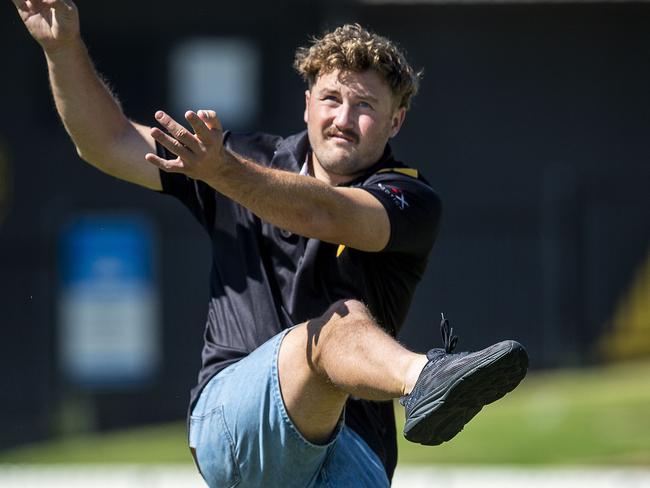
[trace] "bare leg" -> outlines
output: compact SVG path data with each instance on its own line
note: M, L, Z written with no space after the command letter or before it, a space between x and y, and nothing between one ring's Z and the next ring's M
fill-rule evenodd
M409 393L427 361L426 356L408 351L380 328L376 324L363 304L353 300L336 303L321 317L297 326L284 337L279 354L279 378L283 399L289 415L296 426L307 439L316 443L326 442L335 428L349 394L369 400L387 400Z

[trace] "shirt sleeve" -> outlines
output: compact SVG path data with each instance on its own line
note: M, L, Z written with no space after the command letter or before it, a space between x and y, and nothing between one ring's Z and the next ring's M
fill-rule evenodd
M212 232L219 205L227 198L222 196L213 188L204 182L192 179L182 174L167 172L160 170L160 174L162 186L162 193L172 195L179 199L192 213L208 232ZM282 141L281 137L263 133L247 133L239 134L226 130L223 134L223 143L226 148L253 160L259 164L269 166L278 145ZM174 155L156 141L156 150L159 157L166 159L176 159Z
M388 215L390 223L390 235L388 243L382 252L397 252L418 255L428 255L436 239L441 217L441 200L435 191L425 182L419 179L404 175L392 173L384 173L372 177L364 183L361 187L377 198L383 205Z
M192 179L180 173L173 173L160 170L160 175L162 187L162 193L174 196L184 204L201 224L205 228L209 231L214 220L215 210L215 199L214 195L215 191L205 183ZM156 151L158 156L165 159L175 159L176 157L156 141Z

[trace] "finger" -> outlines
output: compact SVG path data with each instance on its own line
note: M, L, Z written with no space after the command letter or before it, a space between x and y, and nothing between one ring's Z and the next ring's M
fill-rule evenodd
M12 0L17 7L21 10L36 10L43 7L44 3L43 0Z
M197 137L186 129L183 125L178 123L171 117L163 111L157 111L155 115L156 120L164 127L172 137L194 152L198 152L200 148L200 142Z
M74 8L74 3L69 0L29 0L27 1L35 6L44 5L49 6L53 8L59 8L63 7L70 8Z
M45 6L50 7L55 7L58 2L58 0L28 0L24 3L32 8L39 9Z
M220 121L215 111L209 110L199 110L198 114L202 121L206 124L208 128L222 132L222 126Z
M56 9L59 8L64 7L68 9L73 9L75 6L71 1L67 0L12 0L14 4L18 9L19 11L34 12L38 12L42 9L47 7Z
M157 128L151 128L150 133L152 137L168 150L177 156L186 160L192 157L194 153L188 148L176 139L168 134Z
M33 1L25 0L12 0L14 4L19 12L24 12L29 13L35 11L42 6L40 0L31 0Z
M215 134L194 111L187 111L185 114L186 119L190 124L199 140L205 144L214 142Z
M167 160L156 155L152 153L147 153L145 156L145 160L150 163L167 172L182 172L185 168L185 167L182 161L178 159L176 160Z

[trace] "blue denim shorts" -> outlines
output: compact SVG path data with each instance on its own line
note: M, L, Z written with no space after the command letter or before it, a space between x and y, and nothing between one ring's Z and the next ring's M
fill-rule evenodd
M204 479L211 488L280 487L284 488L341 487L375 488L388 487L390 483L380 460L360 436L347 427L342 419L330 441L322 445L313 444L304 438L290 420L281 396L278 375L278 353L285 331L272 338L248 356L218 373L203 390L191 414L189 435L190 447L195 450L197 464Z

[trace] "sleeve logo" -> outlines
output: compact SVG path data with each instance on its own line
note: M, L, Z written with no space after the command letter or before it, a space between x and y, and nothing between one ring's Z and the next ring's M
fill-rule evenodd
M378 182L378 187L387 195L388 195L393 202L402 210L409 206L409 205L404 196L402 191L398 188L390 185L386 185Z

